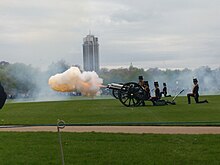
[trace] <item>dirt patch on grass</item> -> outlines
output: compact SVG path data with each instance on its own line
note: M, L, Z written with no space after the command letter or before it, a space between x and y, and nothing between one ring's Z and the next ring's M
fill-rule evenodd
M216 127L198 126L191 127L187 126L137 126L67 126L63 129L59 129L63 132L95 132L116 133L123 133L140 134L144 133L159 134L220 134L220 127ZM21 132L57 132L57 127L55 126L37 126L23 127L9 126L11 127L2 126L1 128L0 126L0 131Z

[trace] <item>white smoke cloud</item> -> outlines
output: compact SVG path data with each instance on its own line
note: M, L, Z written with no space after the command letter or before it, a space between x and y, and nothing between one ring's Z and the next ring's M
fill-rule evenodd
M93 72L82 72L82 74L78 67L70 67L69 69L62 73L60 73L50 77L48 83L53 90L61 92L80 92L83 94L81 95L90 96L94 96L97 94L98 94L100 88L103 82L104 81L100 78L99 77L96 72L92 71Z

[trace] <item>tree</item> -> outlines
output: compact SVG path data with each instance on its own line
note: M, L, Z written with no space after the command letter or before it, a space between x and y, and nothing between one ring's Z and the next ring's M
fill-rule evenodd
M53 63L50 65L49 66L47 70L47 72L49 75L50 76L54 75L58 73L61 73L65 71L71 67L63 60L61 60L55 63Z
M8 94L17 95L17 94L28 95L32 95L37 89L37 84L36 86L37 81L36 76L38 74L38 70L33 68L32 67L31 65L27 65L20 63L14 63L16 64L11 64L6 67L5 70L5 71L7 75L5 81L6 86L7 88Z

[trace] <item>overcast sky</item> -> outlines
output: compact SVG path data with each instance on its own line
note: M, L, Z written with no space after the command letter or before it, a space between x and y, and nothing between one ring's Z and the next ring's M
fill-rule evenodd
M136 67L149 68L153 67L164 68L195 68L208 65L212 68L220 67L220 0L0 0L0 61L7 61L11 63L20 62L41 68L45 68L53 62L63 59L69 64L78 64L82 66L82 48L83 38L90 32L99 38L100 50L100 61L101 67L113 68L120 67L128 67L131 63Z

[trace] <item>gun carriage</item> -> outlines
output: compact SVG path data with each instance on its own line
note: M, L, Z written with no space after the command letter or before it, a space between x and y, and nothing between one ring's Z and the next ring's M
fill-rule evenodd
M145 90L138 84L134 82L130 82L128 83L123 84L119 83L112 83L107 85L107 88L112 90L112 95L117 99L124 105L128 107L133 106L140 106L145 101L150 100L149 96ZM176 103L174 102L178 95L179 95L185 90L183 89L171 100L173 101L163 100L158 100L154 102L154 105L166 105L170 104L175 105Z
M133 106L140 106L143 101L146 100L146 91L138 84L134 82L128 82L130 83L120 84L114 83L108 84L107 88L111 89L112 91L112 95L117 99L119 99L122 104L128 107Z

